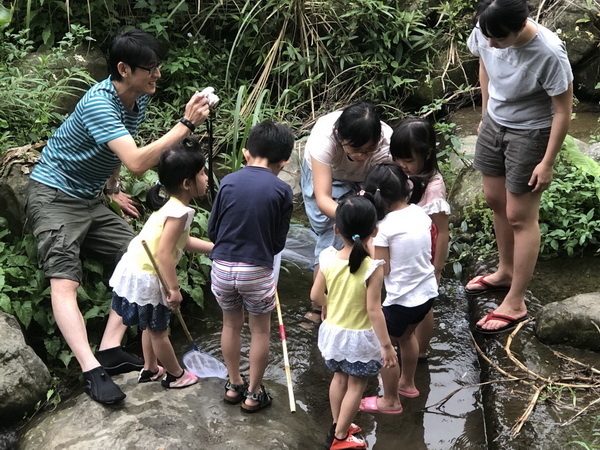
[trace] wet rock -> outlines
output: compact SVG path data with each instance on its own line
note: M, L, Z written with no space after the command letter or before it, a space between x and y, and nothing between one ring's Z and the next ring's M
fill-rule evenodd
M25 342L20 328L15 318L3 312L0 312L0 422L5 426L19 421L25 413L32 411L40 400L45 399L46 393L50 386L51 378L49 371L42 361Z
M450 218L451 222L460 224L465 216L464 208L473 205L479 198L483 199L483 186L481 174L470 167L464 167L459 173L448 195L448 200L450 204L452 213Z
M107 407L97 403L84 394L71 399L59 410L45 414L23 434L20 443L20 450L45 449L146 449L150 448L219 450L226 449L295 449L318 448L320 443L310 431L316 429L317 425L300 407L295 414L290 414L285 386L267 383L267 389L272 393L274 398L272 406L253 414L242 414L239 405L227 405L222 400L224 381L214 378L201 380L199 384L185 389L166 390L157 383L137 384L137 374L131 373L113 377L128 396L120 407Z
M577 295L568 299L548 304L543 307L537 317L535 331L541 342L548 344L564 344L575 347L595 351L600 351L600 292Z

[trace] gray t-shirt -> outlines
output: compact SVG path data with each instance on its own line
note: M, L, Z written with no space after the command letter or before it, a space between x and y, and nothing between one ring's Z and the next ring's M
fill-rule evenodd
M478 27L474 28L467 42L470 51L481 59L489 76L489 96L487 112L493 120L503 126L519 129L539 129L551 127L553 114L551 97L564 93L574 78L564 45L557 35L541 25L529 19L537 28L537 33L531 41L520 47L511 47L500 49L491 47Z

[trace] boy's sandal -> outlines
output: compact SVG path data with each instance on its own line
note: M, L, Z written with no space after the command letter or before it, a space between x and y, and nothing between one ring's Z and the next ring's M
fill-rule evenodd
M260 385L260 389L258 393L252 393L246 390L244 394L245 399L251 399L259 403L255 405L248 405L242 400L241 407L241 411L247 413L253 413L265 408L271 405L272 401L272 397L267 392L263 385Z
M244 399L244 395L248 386L248 384L244 376L242 375L243 384L238 384L240 385L233 384L229 381L224 385L225 391L223 398L224 402L230 404L234 405L240 403ZM237 392L235 396L228 396L227 393L229 391Z

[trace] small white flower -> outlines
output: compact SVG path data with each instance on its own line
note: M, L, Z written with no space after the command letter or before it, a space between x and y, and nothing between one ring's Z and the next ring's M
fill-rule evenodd
M192 36L193 38L192 33L188 32L187 35L187 37L192 38Z
M79 62L85 62L85 58L82 56L78 54L75 54L74 57L75 60Z
M556 30L556 34L558 34L558 35L562 34L562 28L561 30L560 28Z

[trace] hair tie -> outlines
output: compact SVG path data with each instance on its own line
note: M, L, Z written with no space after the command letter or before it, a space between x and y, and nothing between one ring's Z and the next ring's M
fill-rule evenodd
M353 241L357 241L355 240L360 238L361 237L357 234L356 234L352 236Z

